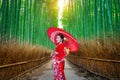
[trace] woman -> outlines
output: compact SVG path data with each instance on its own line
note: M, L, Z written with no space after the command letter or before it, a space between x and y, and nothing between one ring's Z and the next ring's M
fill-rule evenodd
M57 45L55 50L51 55L54 65L54 80L66 80L66 78L64 73L64 69L65 59L64 61L65 55L66 57L68 53L69 55L69 49L65 48L64 41L64 36L62 34L58 34L56 37L56 41Z

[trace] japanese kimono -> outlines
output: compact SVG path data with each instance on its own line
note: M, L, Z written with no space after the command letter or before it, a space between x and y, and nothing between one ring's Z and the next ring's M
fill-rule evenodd
M62 44L58 44L54 52L58 53L57 54L53 56L52 57L53 62L54 66L54 80L66 80L65 74L64 71L65 62L64 59L66 55L64 48L65 47L64 43L60 43Z

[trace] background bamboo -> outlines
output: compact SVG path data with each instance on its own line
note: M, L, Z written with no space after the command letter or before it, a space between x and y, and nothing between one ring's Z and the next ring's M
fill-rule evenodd
M63 16L64 16L63 20L64 24L62 25L66 26L63 28L68 31L78 38L82 38L83 40L83 38L87 39L96 38L104 38L104 39L109 36L110 37L114 38L114 39L118 40L118 38L120 35L120 23L119 25L120 21L120 11L119 9L120 5L118 5L120 2L119 0L69 0L68 6L66 7L65 7Z
M53 26L57 26L57 15L58 11L57 4L56 5L57 1L49 0L50 1L46 0L0 0L0 31L0 35L2 38L3 36L6 41L10 39L14 39L19 41L21 44L22 42L27 43L25 42L35 45L42 45L48 47L49 45L49 48L54 48L53 43L51 43L47 36L46 32L48 27Z

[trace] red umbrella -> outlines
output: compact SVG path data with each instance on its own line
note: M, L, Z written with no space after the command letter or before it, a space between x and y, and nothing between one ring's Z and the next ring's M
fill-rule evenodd
M70 49L70 52L74 52L78 50L79 49L79 45L76 39L69 33L62 29L53 27L49 27L51 28L48 28L47 32L48 36L53 43L57 45L56 40L56 38L57 34L61 34L59 33L63 34L66 39L64 42L65 46L65 47Z

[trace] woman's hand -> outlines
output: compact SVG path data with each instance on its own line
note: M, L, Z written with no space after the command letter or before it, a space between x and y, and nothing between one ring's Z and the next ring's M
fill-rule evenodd
M51 58L53 55L53 53L51 53L50 56Z
M67 54L68 56L70 52L70 49L65 47L65 51Z
M50 56L53 57L55 55L59 53L55 51L53 52L52 52Z

